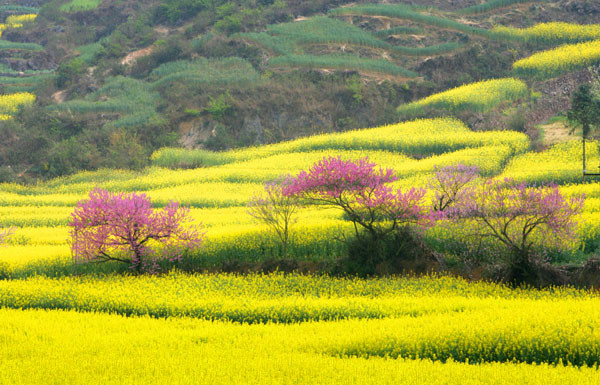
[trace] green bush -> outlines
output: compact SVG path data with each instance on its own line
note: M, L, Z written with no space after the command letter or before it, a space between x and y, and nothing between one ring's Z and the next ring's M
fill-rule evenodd
M69 60L63 61L59 66L57 70L57 74L56 81L58 87L61 88L69 85L74 83L78 80L80 76L84 74L86 70L85 62L79 58L74 58Z

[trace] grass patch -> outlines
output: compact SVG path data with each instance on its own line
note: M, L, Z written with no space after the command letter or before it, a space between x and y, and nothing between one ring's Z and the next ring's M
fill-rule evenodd
M268 64L272 67L284 67L288 66L293 67L318 68L340 69L373 72L405 77L410 78L414 78L419 75L412 71L405 69L386 60L378 59L368 59L350 55L290 55L273 58Z

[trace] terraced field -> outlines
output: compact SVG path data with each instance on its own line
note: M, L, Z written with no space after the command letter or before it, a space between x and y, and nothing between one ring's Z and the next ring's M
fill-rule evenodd
M0 66L0 86L2 90L0 94L0 120L10 120L21 106L32 104L35 100L35 96L32 92L36 89L40 82L48 78L51 74L43 71L29 71L23 72L14 70L3 62ZM4 5L6 6L0 6L0 15L7 13L11 13L5 19L4 23L0 24L0 38L4 30L21 28L26 24L34 22L36 17L37 8ZM44 48L38 44L30 43L13 42L4 40L0 40L0 50L7 50L11 52L17 53L21 51L40 51Z
M357 159L365 156L383 167L394 169L399 178L398 187L426 187L428 179L435 167L460 163L479 167L483 175L509 177L533 183L553 181L561 185L570 194L585 192L587 196L585 220L580 223L583 244L592 244L600 231L597 219L600 206L594 203L600 198L600 188L594 183L581 185L579 174L581 150L577 142L559 144L542 153L528 152L529 141L525 135L514 132L472 132L457 120L449 119L417 120L417 121L337 134L320 135L272 145L218 153L199 150L164 149L154 155L155 166L141 173L109 170L82 173L29 187L6 184L0 186L0 225L14 227L14 234L0 251L0 271L7 276L26 276L36 273L55 275L67 274L82 266L72 265L68 241L69 216L75 204L86 197L88 192L98 186L112 191L145 192L157 206L164 206L172 199L191 207L194 220L204 223L207 233L206 247L198 255L190 256L190 263L209 267L224 261L259 261L278 256L280 248L276 238L246 212L246 205L252 196L262 189L262 183L282 175L296 173L328 155L340 156L345 159ZM293 233L291 256L300 260L332 260L343 253L344 244L335 240L337 235L351 230L350 224L336 210L322 211L309 207L303 210ZM587 150L591 161L599 159L597 143L591 142ZM182 165L199 168L176 169ZM432 238L438 236L434 229L430 229Z

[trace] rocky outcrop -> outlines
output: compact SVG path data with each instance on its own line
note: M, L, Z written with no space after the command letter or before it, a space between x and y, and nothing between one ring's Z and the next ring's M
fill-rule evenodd
M600 15L600 2L596 0L563 0L559 2L559 3L562 10L579 14L580 15Z

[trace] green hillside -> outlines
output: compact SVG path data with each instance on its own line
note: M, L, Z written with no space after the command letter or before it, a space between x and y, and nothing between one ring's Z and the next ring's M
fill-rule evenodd
M220 150L277 142L312 134L379 126L412 117L456 116L474 130L516 129L528 134L536 146L544 147L536 126L567 110L576 84L590 77L585 68L598 62L595 52L556 69L536 69L529 55L567 43L595 45L597 29L595 7L566 5L561 1L422 1L419 5L337 1L227 0L76 1L56 0L5 4L0 7L0 20L4 20L0 49L0 92L7 95L29 91L36 99L1 123L4 140L0 145L0 181L26 182L106 167L140 169L149 164L151 153L163 147ZM515 76L526 82L530 92L484 109L449 109L431 104L407 114L404 106L434 94L474 82ZM557 76L569 85L564 91Z

